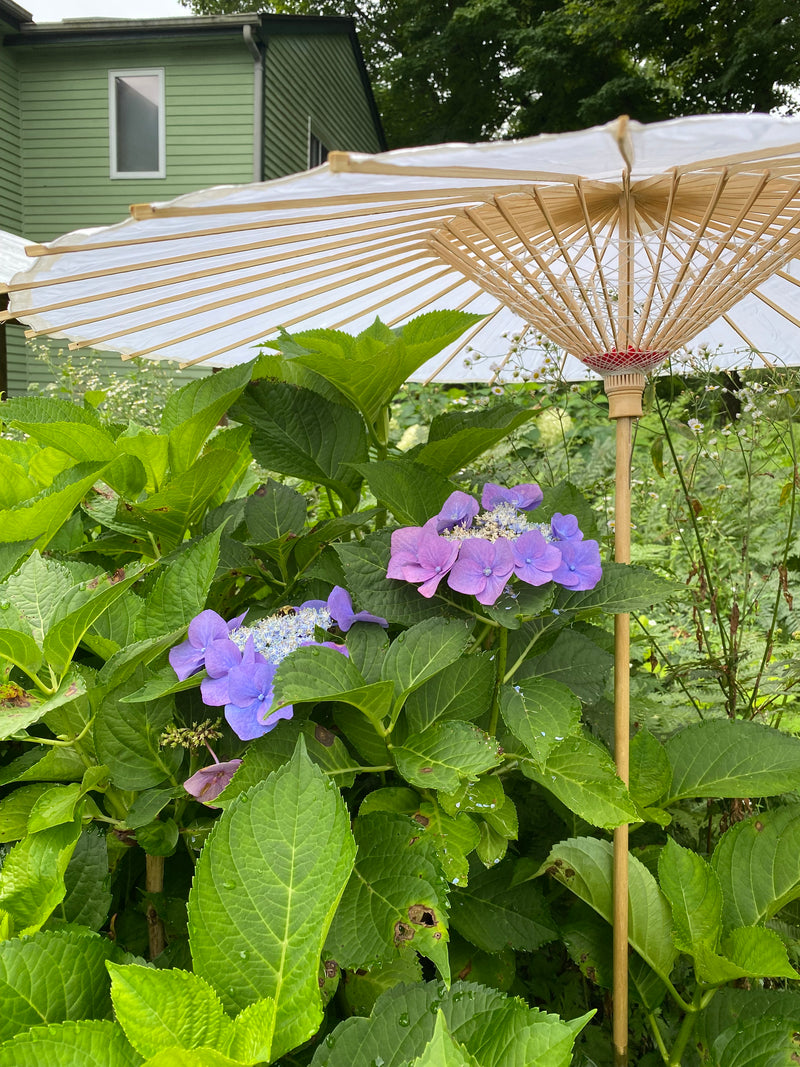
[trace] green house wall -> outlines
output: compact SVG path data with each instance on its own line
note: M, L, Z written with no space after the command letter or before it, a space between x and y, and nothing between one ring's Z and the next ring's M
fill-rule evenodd
M379 152L382 147L348 36L341 34L269 34L265 82L265 115L264 178L269 179L307 168L309 128L331 150Z
M26 46L17 48L22 129L23 226L26 238L43 242L73 229L115 223L127 216L130 203L169 199L205 186L253 180L253 60L240 39L226 42L149 43L140 45ZM165 72L166 178L110 178L108 90L109 69L163 68Z
M130 203L170 200L180 194L215 185L253 182L255 175L255 62L239 24L211 38L196 34L168 38L146 30L118 39L86 40L69 31L53 42L34 32L0 42L0 227L43 243L72 230L113 224L127 217ZM263 169L266 180L308 168L309 130L330 149L381 151L381 133L346 20L320 20L265 16L261 19L263 98ZM165 73L166 173L165 178L110 178L108 88L109 69L163 68ZM32 356L18 327L7 329L9 392L10 396L51 379L47 367ZM120 372L123 366L115 354L98 353L107 369ZM202 367L183 372L188 376L206 373Z
M14 56L0 46L0 228L17 234L21 232L22 220L22 185L18 72Z

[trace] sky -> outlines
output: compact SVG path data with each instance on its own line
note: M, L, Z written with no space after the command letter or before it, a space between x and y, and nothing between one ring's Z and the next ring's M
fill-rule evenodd
M19 5L32 14L35 23L60 21L65 18L99 17L116 18L136 18L185 17L191 14L189 9L180 5L179 0L15 0Z

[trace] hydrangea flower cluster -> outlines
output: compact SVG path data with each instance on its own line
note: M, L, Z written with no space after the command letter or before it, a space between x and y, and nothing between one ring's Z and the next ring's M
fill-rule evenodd
M347 655L347 648L334 642L315 640L315 632L336 626L344 633L356 622L369 622L387 626L386 620L365 612L355 612L346 589L336 586L327 601L309 601L296 608L291 607L246 626L242 624L244 615L227 622L213 610L202 611L189 625L187 640L170 651L169 660L179 679L184 680L204 667L207 673L200 686L203 702L210 707L224 707L225 719L240 739L251 740L268 732L282 719L292 718L293 710L289 705L267 714L272 702L272 683L278 664L293 650L305 646L329 647Z
M575 516L556 513L549 523L534 523L527 515L542 502L543 494L538 485L529 482L508 489L488 482L483 489L480 503L467 493L456 491L445 502L440 512L420 527L406 527L393 532L387 577L419 584L419 592L426 597L433 596L443 578L454 591L475 595L484 606L494 604L513 576L530 585L539 586L551 581L574 591L594 589L602 574L598 542L584 539Z

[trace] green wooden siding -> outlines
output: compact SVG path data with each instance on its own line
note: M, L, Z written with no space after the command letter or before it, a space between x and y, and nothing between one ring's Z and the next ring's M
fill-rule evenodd
M310 117L312 131L330 150L380 152L380 145L349 38L343 34L282 34L268 36L265 85L265 140L264 173L267 180L308 167L308 125ZM268 23L264 31L269 34Z
M4 48L0 41L0 226L42 243L72 230L112 224L126 217L131 203L169 200L181 194L217 184L253 182L254 62L239 29L229 36L94 43L76 37L54 44L30 39ZM271 27L265 16L264 168L267 179L307 169L309 119L313 133L329 148L379 152L381 145L348 33ZM109 154L108 70L164 67L166 107L166 178L110 179ZM15 396L49 380L49 370L31 355L20 328L8 327L9 393ZM126 367L113 353L97 353L107 369L119 373ZM208 372L200 366L181 373L188 379Z
M22 196L20 142L20 126L18 76L15 59L0 45L0 228L16 234L22 233L22 217L21 202Z
M20 73L20 104L22 115L23 233L32 240L46 241L70 230L114 223L127 216L130 203L170 199L181 194L217 184L252 181L253 60L240 39L209 42L96 45L27 45L14 49ZM163 67L165 71L166 123L166 177L162 179L110 179L109 164L108 70Z
M32 240L47 241L73 229L117 223L127 216L130 203L169 199L208 186L253 180L253 59L240 38L226 40L114 45L25 45L8 50L19 69L22 164L21 212L17 231ZM108 70L164 67L165 71L166 179L110 179L109 161ZM19 395L50 380L48 368L32 356L19 329L8 330L9 395ZM107 370L124 374L125 365L114 353L97 353ZM200 366L180 373L179 382L208 373Z

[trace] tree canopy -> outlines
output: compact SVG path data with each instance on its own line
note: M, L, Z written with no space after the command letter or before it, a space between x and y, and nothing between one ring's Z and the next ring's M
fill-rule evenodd
M791 110L800 81L800 13L795 0L274 0L263 9L286 14L346 15L354 17L389 144L393 147L449 141L467 141L565 131L607 121L623 113L645 122L694 113ZM196 14L225 14L253 9L252 0L181 0Z

